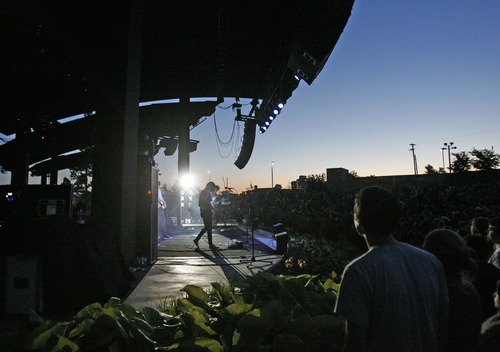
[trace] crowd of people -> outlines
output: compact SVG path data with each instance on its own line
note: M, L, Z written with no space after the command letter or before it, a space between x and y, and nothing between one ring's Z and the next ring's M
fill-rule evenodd
M345 267L336 311L347 318L345 351L357 350L382 351L500 351L500 184L493 182L479 182L472 184L403 186L389 191L375 187L375 197L370 192L350 193L307 192L280 190L242 195L239 205L268 226L278 220L297 233L307 233L337 241L351 242L363 248L367 252Z
M457 184L441 187L433 185L407 186L391 190L375 186L364 188L356 193L300 192L284 190L274 190L267 192L249 192L232 201L234 216L250 216L267 225L277 221L286 223L290 230L314 232L319 236L336 241L359 243L354 238L363 239L365 253L345 266L335 311L346 318L345 351L500 351L500 187L499 183L479 182L472 184ZM205 189L207 202L199 201L204 215L204 228L195 240L195 246L206 231L210 242L213 205L209 201L216 193L210 182Z
M397 239L395 235L399 225L404 206L392 192L380 187L366 187L356 195L353 214L355 231L366 241L367 251L347 265L344 270L335 311L346 318L346 335L344 351L500 351L500 264L496 259L500 244L500 218L475 217L469 222L471 226L467 234L450 229L448 221L436 224L436 228L424 234L422 245L413 245Z

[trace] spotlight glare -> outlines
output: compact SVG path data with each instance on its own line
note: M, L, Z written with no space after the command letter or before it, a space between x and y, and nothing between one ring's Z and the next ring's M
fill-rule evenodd
M194 179L192 175L187 174L180 177L180 183L181 187L183 190L191 188L194 186Z
M278 115L279 114L279 110L275 109L274 108L273 113L274 115Z
M270 115L272 116L269 116L269 120L272 121L274 120L274 116Z
M265 123L266 126L269 126L270 124L269 120L268 122L267 120Z
M280 102L278 105L278 108L281 109L284 107L284 104Z

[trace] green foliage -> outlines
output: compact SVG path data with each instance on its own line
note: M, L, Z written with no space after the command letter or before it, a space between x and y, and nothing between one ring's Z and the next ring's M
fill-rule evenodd
M320 237L314 237L306 235L293 238L289 247L287 257L282 266L277 268L281 270L281 273L289 275L296 275L305 273L318 274L325 276L332 275L336 277L336 273L341 273L346 265L354 258L361 254L361 250L355 247L338 242L334 242Z
M162 301L161 310L147 307L138 310L113 298L103 306L97 302L82 309L70 322L46 321L36 315L32 315L32 322L37 326L25 336L24 343L25 350L57 351L214 351L301 351L340 350L343 338L343 319L334 315L333 311L339 284L330 279L322 280L318 277L306 274L294 277L261 272L241 282L230 284L213 283L210 291L189 284L181 290L186 294L167 305Z
M173 344L176 336L182 328L182 323L180 317L171 316L149 307L145 307L139 311L129 305L123 304L118 298L112 298L103 306L99 303L94 303L84 308L78 312L72 321L62 323L48 320L44 321L33 313L31 320L36 326L24 339L25 350L59 351L99 351L103 350L126 351L155 351L161 346L167 346Z

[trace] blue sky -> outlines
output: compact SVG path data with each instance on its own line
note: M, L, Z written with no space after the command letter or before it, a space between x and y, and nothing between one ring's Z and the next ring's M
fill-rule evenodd
M286 186L300 175L324 173L327 168L340 167L356 171L360 176L413 174L413 161L409 143L414 143L420 173L424 173L425 165L430 164L437 168L442 166L441 148L444 142L454 142L460 152L494 147L499 154L500 115L500 2L492 0L481 1L457 0L397 1L357 0L347 26L323 70L311 86L301 83L278 117L266 133L257 135L253 155L245 168L241 171L234 166L234 155L225 159L220 157L215 143L213 117L192 131L192 138L200 140L198 151L191 156L191 172L201 181L205 181L208 169L213 180L221 184L223 177L228 178L230 186L242 192L251 184L266 187L271 186L271 161L276 161L273 168L274 182ZM227 140L234 115L231 111L217 110L216 115L221 139ZM176 177L176 165L160 159L162 178L167 182ZM221 132L221 125L227 126L227 134Z
M413 162L409 144L414 143L420 173L424 173L425 165L430 164L437 168L442 166L441 148L444 142L454 142L460 152L493 147L500 154L500 39L500 2L496 0L422 0L416 1L384 0L357 0L346 28L324 68L310 87L302 81L266 134L257 134L253 154L245 168L241 170L234 165L237 151L217 146L214 122L216 118L220 140L228 141L232 131L235 113L230 109L217 109L216 114L192 130L191 138L200 141L197 152L191 154L191 172L199 188L210 179L223 187L223 179L238 191L243 191L252 184L262 188L271 186L271 162L276 161L273 168L274 182L286 187L301 175L324 173L327 168L340 167L356 171L360 176L413 174ZM160 170L162 182L172 184L177 178L177 155L166 157L160 152L156 157ZM227 98L221 107L228 107L235 101Z

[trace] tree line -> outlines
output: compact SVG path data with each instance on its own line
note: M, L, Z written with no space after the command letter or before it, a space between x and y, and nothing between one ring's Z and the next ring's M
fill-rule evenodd
M473 148L470 152L463 151L455 153L451 153L454 159L450 166L448 171L458 173L474 170L479 171L486 171L498 168L500 164L500 155L494 152L493 146L491 149L479 149ZM428 164L425 168L427 174L440 173L446 173L446 170L442 167L436 170L432 165Z

